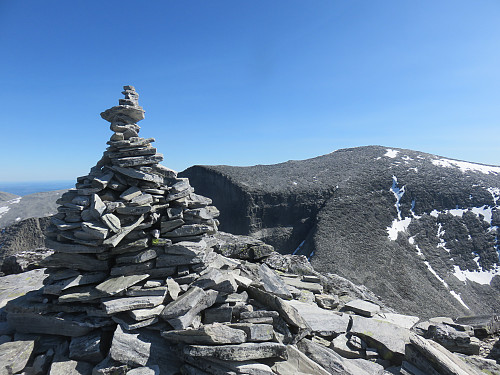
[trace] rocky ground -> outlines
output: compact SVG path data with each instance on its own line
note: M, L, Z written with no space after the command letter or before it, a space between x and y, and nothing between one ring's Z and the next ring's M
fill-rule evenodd
M273 165L261 165L249 167L211 166L194 166L179 174L188 178L199 193L211 198L220 210L220 229L228 232L253 236L274 245L278 252L306 255L318 271L337 273L359 284L365 285L384 298L387 303L407 313L427 318L440 313L453 316L500 312L498 237L500 182L500 167L458 161L416 151L373 146L340 150L316 158Z
M175 274L167 278L156 276L130 282L107 283L107 295L113 295L112 304L102 297L99 302L113 318L114 324L99 325L99 320L68 320L68 312L79 306L91 308L82 295L76 300L75 294L81 286L71 286L58 297L73 297L73 303L59 303L59 313L47 314L41 319L40 312L51 308L43 292L56 285L46 270L40 269L0 278L1 317L5 320L0 323L0 374L243 374L500 374L500 345L498 338L500 323L491 317L454 321L449 318L437 318L421 321L418 317L398 314L386 307L364 287L358 287L338 275L317 273L303 256L284 255L274 252L270 246L251 238L220 233L205 239L217 256L211 256L202 272L185 274L180 267ZM73 276L64 285L69 286Z

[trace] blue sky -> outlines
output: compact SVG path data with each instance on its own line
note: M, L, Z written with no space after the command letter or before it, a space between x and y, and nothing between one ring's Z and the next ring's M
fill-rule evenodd
M355 1L236 0L142 1L46 1L0 0L0 83L2 143L0 150L0 181L72 180L88 172L101 156L112 133L98 113L117 104L123 84L134 84L140 95L140 103L146 111L146 119L141 122L141 136L157 138L156 147L166 156L163 164L179 171L196 164L256 165L315 157L342 148L373 144L412 149L458 159L500 165L500 1Z

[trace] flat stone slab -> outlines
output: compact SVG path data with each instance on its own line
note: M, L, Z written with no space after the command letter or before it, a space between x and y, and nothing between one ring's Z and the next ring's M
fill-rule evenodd
M319 294L323 293L323 287L321 284L313 282L303 281L299 279L295 278L283 277L282 279L287 285L292 286L299 289L306 290L310 291L314 293Z
M50 268L67 268L80 270L87 271L107 271L109 265L107 261L99 260L92 256L88 255L77 254L59 253L55 253L44 259L42 262L43 265Z
M35 269L27 272L0 277L0 308L4 307L9 301L22 296L29 292L43 288L43 281L49 276L45 273L45 269Z
M76 337L71 340L69 347L69 358L75 360L79 361L83 361L95 364L101 362L104 358L103 354L100 349L101 339L101 332L98 330L96 330L85 336Z
M357 314L368 317L372 317L373 316L380 311L380 306L365 300L358 299L348 302L344 307L345 310L353 311Z
M161 374L175 374L180 372L179 369L182 364L179 359L179 355L173 352L169 346L167 341L160 336L159 333L143 329L133 333L129 332L124 332L119 325L114 334L110 351L110 356L113 360L133 366L144 366L148 367L151 363L159 366Z
M409 343L410 333L408 329L390 323L385 321L377 320L373 318L366 318L354 315L353 314L352 319L353 323L350 332L366 341L370 347L377 348L382 357L390 360L395 363L401 363L405 354L405 345Z
M288 302L291 306L295 308L298 312L311 328L313 332L318 334L321 336L329 336L341 334L347 332L347 329L350 319L347 314L338 314L328 310L322 309L315 305L292 300Z
M34 340L29 340L27 341L19 341L7 342L0 345L0 375L9 375L17 373L23 369L26 365L29 359L34 348Z
M265 264L261 264L258 270L259 277L265 289L265 290L278 296L289 300L293 298L293 297L282 278L281 278L272 270Z
M264 343L246 343L235 345L206 346L194 345L188 345L184 347L184 354L196 357L210 357L222 360L235 361L241 361L268 358L280 358L287 359L286 345L272 342L266 342Z
M16 331L24 333L52 334L56 331L58 335L73 337L83 336L89 333L93 330L100 327L100 324L95 324L90 320L83 320L67 318L63 318L52 316L46 316L34 313L9 313L7 317L10 326L14 327Z
M287 348L288 360L286 361L278 361L272 366L272 370L278 375L301 374L329 375L332 374L326 370L297 349L294 345L287 345L286 350Z
M147 274L143 274L141 275L137 275L121 276L108 279L95 287L99 291L106 295L112 296L119 293L123 291L131 286L136 284L143 280L147 279L150 276Z
M209 325L204 325L198 329L176 330L162 332L162 336L167 340L175 342L180 342L188 344L206 345L235 344L239 344L245 342L247 338L246 333L242 330L232 328L222 324L211 324Z
M130 297L118 298L107 301L102 302L103 307L108 315L114 314L125 311L148 308L152 308L159 305L163 303L165 297L161 296L143 296L141 297Z
M477 375L478 373L469 365L464 362L460 358L443 347L439 344L431 340L427 340L413 333L411 333L409 341L410 341L412 347L428 362L423 364L418 356L412 356L408 352L406 359L411 363L420 368L431 365L436 372L437 373L445 375Z
M65 360L67 361L53 362L47 375L91 375L92 373L93 365L86 362L70 360Z
M374 317L375 319L385 321L402 327L407 329L411 329L414 325L418 323L420 319L419 317L399 314L395 313L377 313Z

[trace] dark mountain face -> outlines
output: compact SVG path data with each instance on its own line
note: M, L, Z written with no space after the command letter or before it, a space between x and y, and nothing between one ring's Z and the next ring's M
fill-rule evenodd
M497 232L500 221L500 168L458 161L415 151L374 146L338 150L330 154L303 161L290 161L282 164L247 167L213 166L193 166L180 174L188 177L198 193L211 197L220 211L221 230L237 234L249 234L273 245L281 252L307 255L317 271L337 273L376 292L388 303L400 311L424 316L481 314L500 311L500 275Z

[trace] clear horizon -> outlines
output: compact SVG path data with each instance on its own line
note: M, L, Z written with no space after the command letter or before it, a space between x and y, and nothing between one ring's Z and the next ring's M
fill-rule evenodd
M26 0L0 3L0 46L4 52L0 65L4 74L1 91L3 144L0 150L0 182L72 181L89 172L99 159L111 134L108 123L100 118L99 113L119 103L123 84L135 85L146 113L140 136L156 138L155 147L166 157L162 164L179 171L198 164L247 166L313 158L339 149L371 145L410 149L460 160L500 166L500 27L500 2L492 0L479 2L438 0L415 3L392 0L380 3L329 1L306 2L291 0L241 2L215 1L168 2L96 1L79 2Z

